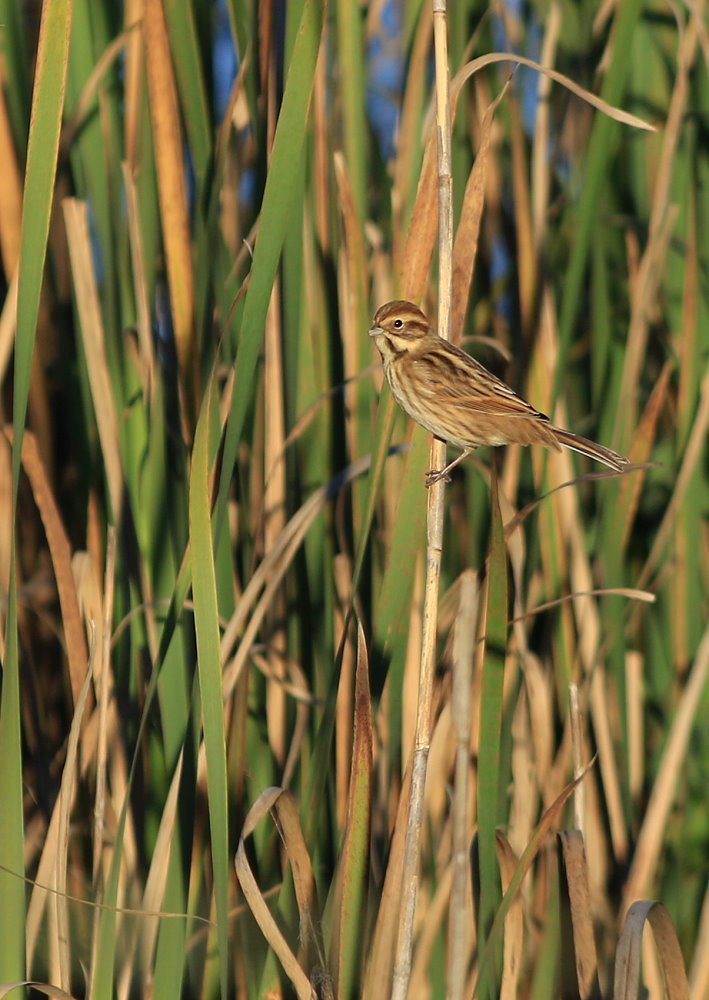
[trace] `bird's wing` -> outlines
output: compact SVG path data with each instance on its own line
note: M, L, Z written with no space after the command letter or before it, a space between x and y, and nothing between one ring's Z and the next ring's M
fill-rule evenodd
M420 397L432 406L462 406L469 410L482 412L489 416L534 418L547 421L548 417L533 407L503 382L468 355L451 345L445 344L451 350L439 351L431 355L424 355L412 360L409 374Z

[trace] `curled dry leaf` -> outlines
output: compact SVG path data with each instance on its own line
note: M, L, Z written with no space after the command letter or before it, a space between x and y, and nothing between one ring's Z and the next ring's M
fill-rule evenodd
M273 949L294 987L300 1000L315 1000L316 994L302 962L309 964L312 979L320 984L321 995L326 996L322 986L330 980L324 965L314 878L312 867L303 836L295 798L281 788L271 787L261 793L246 817L240 838L235 861L236 873L246 900L265 938ZM299 938L301 946L300 959L295 955L273 917L253 874L246 854L245 841L262 819L272 810L291 866L300 920ZM314 954L314 959L310 961L307 953Z
M613 995L613 1000L634 1000L639 996L642 935L648 921L653 931L658 957L663 973L668 1000L689 1000L689 987L683 959L675 928L668 911L662 902L643 900L634 903L629 909L616 953Z

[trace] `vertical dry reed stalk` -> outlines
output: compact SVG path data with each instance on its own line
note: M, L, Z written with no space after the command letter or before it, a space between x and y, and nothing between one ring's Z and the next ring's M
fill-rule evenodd
M405 1000L411 971L412 939L417 890L419 855L426 773L431 736L431 708L436 649L436 630L444 516L444 482L440 481L430 488L428 495L426 574L416 730L412 762L411 787L402 880L401 916L399 925L392 995L392 1000ZM439 292L438 333L450 340L453 231L451 157L451 138L446 0L433 0L436 97L436 125L438 137L439 217ZM431 445L431 468L441 468L445 461L445 445L434 438Z

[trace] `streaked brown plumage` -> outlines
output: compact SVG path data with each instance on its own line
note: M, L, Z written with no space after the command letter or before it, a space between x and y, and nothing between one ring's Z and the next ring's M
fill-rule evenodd
M381 355L386 378L397 402L412 418L440 439L463 449L462 454L441 470L433 470L427 474L427 485L448 477L450 470L478 447L513 444L539 444L559 450L564 446L581 453L619 472L629 463L625 457L612 450L550 423L549 418L535 409L473 358L438 335L431 327L424 313L409 301L397 300L385 304L377 310L369 333Z

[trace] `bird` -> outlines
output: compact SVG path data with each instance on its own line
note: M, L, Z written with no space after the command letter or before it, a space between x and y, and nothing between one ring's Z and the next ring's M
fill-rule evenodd
M619 453L556 425L467 353L438 335L421 309L406 300L395 300L382 305L375 313L369 333L382 358L384 373L395 400L409 416L439 439L462 449L462 453L442 469L428 471L425 485L430 486L441 480L450 481L450 471L478 447L539 444L560 451L562 446L583 454L620 474L628 464L628 459Z

